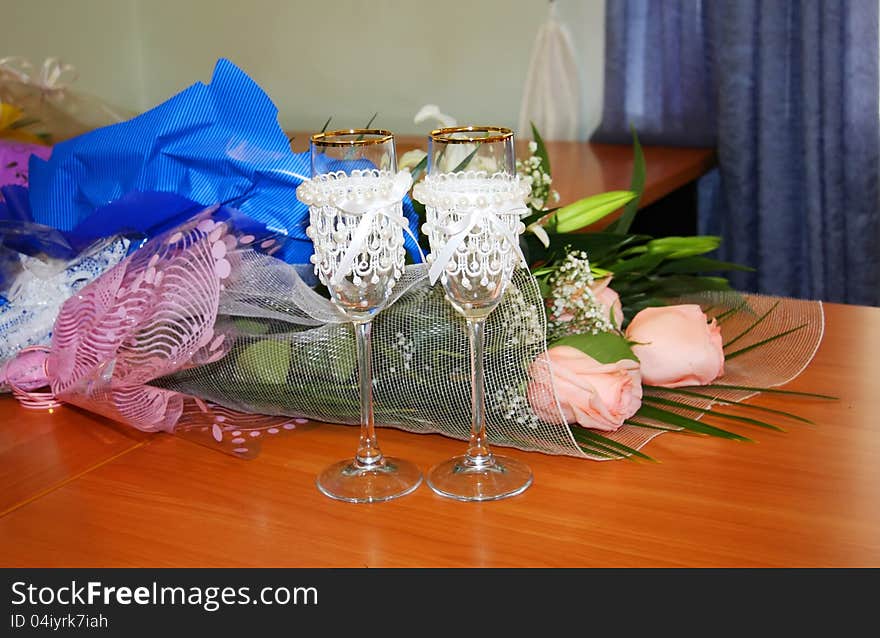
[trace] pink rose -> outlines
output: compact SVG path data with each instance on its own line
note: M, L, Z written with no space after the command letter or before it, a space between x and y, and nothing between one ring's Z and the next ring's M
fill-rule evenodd
M551 387L555 387L562 413L569 423L576 422L584 427L607 431L615 431L641 407L642 389L638 363L628 359L609 364L601 364L590 356L575 348L568 346L556 346L548 349L547 354L552 368L553 386L550 382L550 368L541 358L531 364L528 397L533 410L543 420L552 424L560 421Z
M609 287L612 277L606 277L602 279L595 281L591 289L596 300L603 308L605 317L618 328L621 328L624 317L621 304L618 293Z
M646 383L670 388L710 383L724 373L724 357L721 330L714 319L710 322L697 304L646 308L635 316L626 330L626 336L638 345L633 345L633 351L640 360L642 377Z

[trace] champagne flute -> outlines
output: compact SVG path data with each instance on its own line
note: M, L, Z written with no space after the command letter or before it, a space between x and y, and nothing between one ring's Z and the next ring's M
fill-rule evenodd
M330 498L357 503L385 501L411 493L420 485L423 475L411 462L384 456L377 443L372 400L371 321L384 305L404 270L403 230L407 223L402 211L402 199L412 183L408 172L398 173L394 137L390 132L376 129L350 129L316 134L310 140L312 179L298 186L297 197L310 208L309 237L313 240L315 252L311 259L317 276L327 288L335 305L352 320L356 336L360 401L360 442L354 458L340 461L323 470L316 479L319 490Z
M496 455L490 450L486 436L485 382L483 357L485 320L501 301L518 262L524 262L517 238L524 228L520 218L530 187L516 176L512 130L488 125L435 129L429 136L427 177L415 188L414 197L425 205L427 221L423 228L431 245L429 277L432 285L438 278L444 287L447 300L466 321L470 350L472 394L472 421L469 445L465 454L440 463L428 472L428 485L439 495L465 501L495 500L520 494L530 486L534 477L528 465L510 457Z

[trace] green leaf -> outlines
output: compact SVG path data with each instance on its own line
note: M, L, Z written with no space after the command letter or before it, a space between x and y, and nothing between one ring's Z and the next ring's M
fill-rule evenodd
M576 425L571 425L572 434L575 439L582 447L597 448L612 458L631 457L635 457L654 462L656 462L656 460L644 453L631 447L613 440L597 432L582 428Z
M535 154L540 158L542 171L548 175L552 175L549 157L545 144L537 128L533 122L530 122L533 138L536 143L537 147Z
M23 128L39 122L38 118L28 117L17 120L7 127L12 130Z
M798 391L784 390L773 388L765 388L740 385L718 384L704 384L706 385L682 386L692 388L703 388L727 390L734 390L759 393L764 393L785 395L815 398L827 400L839 400L839 397L814 393Z
M554 242L561 247L582 250L588 253L592 265L596 265L610 269L607 262L615 259L615 252L647 239L645 235L621 235L605 232L589 233L567 233L554 236Z
M693 256L689 257L676 259L665 264L658 270L658 274L685 274L718 271L753 271L755 269L730 262L727 262L700 256Z
M452 172L458 172L463 170L470 162L477 153L480 147L478 146L470 153L454 168Z
M793 328L743 348L732 353L725 353L725 360L729 360L739 356L766 344L779 339L805 327L808 324L803 324Z
M740 304L736 306L731 308L713 318L720 324L724 322L727 318L742 310L748 306L748 301L744 299Z
M645 391L658 391L709 400L723 405L736 406L740 408L775 414L779 415L808 424L815 425L813 421L804 417L788 412L759 405L734 401L722 398L713 394L709 395L690 391L679 388L667 388L642 384Z
M532 270L531 272L534 277L538 278L544 275L551 274L557 270L558 266L554 265L548 266Z
M652 279L652 286L645 290L651 290L656 296L665 297L676 297L704 291L727 291L731 289L729 283L725 278L717 277L701 277L690 275L669 275Z
M613 231L622 234L628 233L637 212L640 199L643 193L646 175L646 165L642 149L640 145L635 127L631 127L633 139L633 152L634 156L630 190L638 195L628 203L622 215L613 227Z
M624 421L625 424L645 428L663 431L666 432L680 432L682 428L671 427L667 427L659 426L655 424L649 424L636 421L632 419L628 419Z
M617 276L624 273L635 272L645 274L652 272L664 261L665 257L661 255L655 255L645 254L629 259L623 260L609 266L609 269Z
M371 117L367 123L363 128L365 129L369 129L375 119L378 115L378 112L375 112ZM354 154L355 149L352 147L346 154L347 157ZM364 139L364 134L359 134L355 141L360 141Z
M748 334L762 322L778 307L781 302L781 299L776 301L771 308L758 318L748 327L738 335L730 340L728 343L724 344L725 349L734 344Z
M679 427L692 432L714 436L731 440L746 441L751 440L738 434L724 430L690 418L657 407L652 405L647 405L643 403L636 415Z
M620 252L617 258L622 261L626 258L638 255L644 255L647 251L647 245L637 245L629 248Z
M546 218L549 220L550 215L558 210L559 207L538 210L532 207L533 213L527 216L521 220L526 226Z
M730 414L714 410L709 410L701 408L682 402L666 398L650 395L643 396L643 401L654 404L664 405L670 407L674 407L687 410L701 414L750 424L781 432L786 431L782 428L769 423L748 417Z
M243 333L251 335L260 335L265 334L269 331L269 326L267 322L244 318L235 318L233 322L236 328Z
M537 279L539 288L539 292L542 298L546 299L550 297L551 293L551 289L545 278Z
M237 364L245 375L254 379L259 382L277 385L287 384L288 371L291 360L291 347L288 343L272 340L263 340L246 346L237 359Z
M636 194L629 191L611 191L581 199L558 209L552 218L552 227L548 225L548 231L558 233L566 233L586 227L598 221L617 210L635 198Z
M427 165L428 156L426 155L411 169L411 174L413 182L416 182L425 170Z
M351 379L355 372L357 367L356 349L355 340L350 333L335 336L339 351L332 357L326 344L316 343L294 349L291 366L295 376L314 376L326 379L329 373L336 381L343 382Z
M557 346L568 346L573 347L592 357L602 364L614 363L624 359L638 361L631 348L630 343L625 337L614 333L600 333L595 335L591 334L579 334L566 336L550 345Z
M670 236L650 240L646 245L648 253L658 255L663 255L670 259L680 259L700 255L715 250L720 246L721 238L717 236L689 236L685 237L675 236Z

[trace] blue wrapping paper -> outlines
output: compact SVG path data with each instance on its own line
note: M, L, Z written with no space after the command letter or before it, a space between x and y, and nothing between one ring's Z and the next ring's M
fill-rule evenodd
M33 223L63 231L73 250L89 245L96 238L117 235L153 236L209 205L218 204L234 208L266 226L270 231L289 236L284 252L275 255L290 263L306 263L314 250L304 231L308 225L308 209L295 198L295 187L310 175L309 153L293 154L287 138L277 122L277 108L259 86L229 60L220 59L210 84L196 83L164 103L131 120L105 127L56 145L48 162L32 156L29 167L30 180L29 211ZM418 218L408 197L403 208L415 236L418 232ZM414 261L421 261L414 241L407 236L405 244Z

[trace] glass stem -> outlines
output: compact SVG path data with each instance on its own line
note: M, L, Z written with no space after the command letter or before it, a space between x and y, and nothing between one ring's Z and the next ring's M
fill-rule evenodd
M483 361L484 343L484 318L467 318L467 326L470 349L472 396L472 421L469 445L466 455L466 464L473 466L480 466L492 464L493 459L486 440L485 382Z
M356 466L363 468L367 468L381 465L385 461L378 445L375 431L372 396L371 336L371 321L354 323L356 336L360 400L360 420L361 424L359 445L356 456Z

